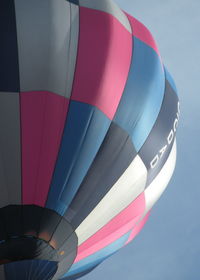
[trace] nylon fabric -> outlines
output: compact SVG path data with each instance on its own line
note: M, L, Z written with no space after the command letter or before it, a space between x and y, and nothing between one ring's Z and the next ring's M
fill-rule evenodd
M104 260L118 250L123 247L123 246L126 242L128 239L130 235L130 232L126 234L119 239L108 246L99 251L92 255L72 265L72 266L68 272L67 274L63 275L63 279L65 277L73 276L71 275L76 274L84 271L93 266L98 264Z
M161 170L167 159L172 148L178 124L179 118L179 108L177 95L166 79L165 88L165 93L163 101L160 112L152 130L149 135L141 149L139 154L145 164L148 171L147 185L149 185Z
M5 270L6 280L35 280L33 279L42 280L51 280L53 276L57 269L57 266L56 262L51 262L43 260L44 261L38 260L26 260L28 261L23 261L11 263L5 265Z
M113 242L131 230L137 223L141 217L145 209L145 204L144 193L143 193L135 199L131 204L127 206L127 208L122 211L97 232L88 239L83 243L81 244L81 240L78 241L81 245L78 249L78 253L75 262L77 262L86 257L100 250Z
M98 108L100 110L111 120L112 120L117 108L124 90L127 79L130 66L132 50L132 36L114 17L109 14L101 12L97 10L92 10L84 7L80 7L80 21L79 44L74 82L72 95L72 99L76 101L87 103ZM119 41L123 41L123 44L119 44Z
M1 196L0 203L0 207L3 207L9 204L21 204L21 150L20 123L19 100L19 93L0 92L0 125L1 129L0 138L0 148L1 146L0 155L0 190Z
M157 201L160 197L166 188L170 180L174 170L176 161L176 140L173 145L173 147L167 160L163 167L157 176L152 182L146 189L145 192L146 208L144 214L145 216Z
M79 237L79 241L80 245L85 239L87 239L104 226L110 221L119 213L124 209L132 202L136 199L139 194L143 192L146 184L147 175L147 171L142 161L138 155L136 157L122 175L119 179L112 187L108 193L104 196L94 209L85 219L76 230L77 234ZM104 213L104 215L101 214Z
M50 189L46 206L47 207L52 209L63 215L76 194L96 155L108 130L111 121L100 111L91 105L73 101L70 102L68 115L64 130L62 141Z
M57 1L51 0L32 0L27 2L26 0L15 0L18 47L19 59L20 83L20 90L25 92L30 91L50 91L69 98L70 97L74 74L78 42L79 17L78 12L78 7L64 0Z
M92 164L79 189L77 194L65 214L65 218L70 221L74 228L77 228L81 223L90 213L109 191L121 176L131 163L135 157L136 153L133 146L131 141L126 132L125 132L119 127L116 124L112 123L102 144Z
M40 206L44 206L47 198L51 181L59 150L67 114L69 101L64 97L48 92L24 92L20 94L21 106L20 105L21 114L21 130L22 152L22 168L23 204L35 204Z
M115 17L131 34L132 32L132 30L129 22L126 16L123 12L119 7L119 6L115 4L112 0L100 0L102 1L96 0L79 0L79 4L80 6L105 12L106 13L108 13Z
M163 67L157 54L153 49L134 36L134 46L131 65L126 86L116 113L114 119L115 122L128 132L133 142L137 152L140 150L146 139L151 131L160 111L164 96L165 82Z
M17 40L16 25L16 20L14 0L0 0L0 38L1 42L0 47L0 91L9 92L19 92L20 88L19 77L19 73L18 50Z

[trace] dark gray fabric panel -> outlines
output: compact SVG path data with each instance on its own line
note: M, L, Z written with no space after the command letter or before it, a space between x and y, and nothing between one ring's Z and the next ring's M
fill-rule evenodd
M53 0L28 0L15 0L17 32L19 59L20 83L20 91L50 91L66 97L70 97L74 74L78 42L79 22L79 7L64 0L57 1Z
M159 114L155 124L151 132L143 146L140 151L139 154L147 168L148 171L147 186L150 184L160 171L165 163L168 157L173 145L179 119L179 106L178 99L177 95L167 80L166 79L165 89L165 93L163 103Z
M69 208L65 214L66 219L70 221L72 225L76 228L88 215L95 207L105 195L112 187L119 178L124 172L133 160L136 155L136 152L134 148L131 140L127 133L114 123L112 123L104 140L99 150L97 155L90 168Z
M15 11L14 4L14 0L1 0L0 3L0 91L19 92L19 76L18 55L17 39L16 28Z
M75 251L74 251L70 253L63 262L59 263L57 272L54 276L52 280L57 280L62 278L63 274L67 273L67 272L72 265L74 263L71 260L75 259L76 253Z
M77 254L77 249L78 239L77 235L73 233L74 234L70 234L72 235L66 239L63 244L59 249L58 251L57 249L58 254L58 258L60 263L67 262L65 261L66 257L67 256L73 252L75 253L76 252Z
M67 0L67 1L77 5L79 5L79 0Z
M63 244L73 233L74 232L70 224L64 219L62 219L59 223L53 234L52 239L51 237L50 243L53 242L54 248L59 249ZM76 246L75 247L76 249Z
M4 207L0 210L1 220L2 221L4 225L3 227L5 231L6 235L6 238L10 238L12 236L19 236L23 234L22 226L22 207L17 205L9 205L8 207Z
M0 279L2 280L6 280L5 275L4 269L4 265L0 265Z
M20 133L20 123L19 100L19 94L17 93L0 92L0 194L1 192L0 207L5 206L9 204L21 204L21 156Z
M52 236L60 222L62 218L61 216L54 211L46 208L44 208L44 210L40 220L40 225L38 234L39 238L43 239L48 242L51 240Z

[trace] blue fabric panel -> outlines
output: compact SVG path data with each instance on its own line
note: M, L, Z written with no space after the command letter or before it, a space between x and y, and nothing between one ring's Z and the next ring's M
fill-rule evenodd
M65 280L75 280L80 278L84 276L94 270L100 263L88 269L76 274L74 274L71 276L63 278L60 279Z
M57 269L57 263L55 262L51 262L43 260L24 260L26 261L21 261L9 263L4 265L5 269L5 272L6 280L28 280L26 279L33 280L35 279L40 280L51 280Z
M127 241L131 233L131 231L130 231L117 240L101 250L78 262L73 265L72 266L68 272L68 273L65 274L62 279L65 277L82 272L91 268L97 265L103 261L121 248L122 248Z
M177 93L177 88L175 83L174 80L169 72L166 67L164 67L165 71L165 76L168 81L175 92Z
M62 139L61 145L51 185L46 207L54 210L63 215L76 193L98 151L101 144L106 134L111 122L101 111L91 105L75 101L71 101Z
M134 46L131 65L129 74L126 86L117 111L114 120L118 124L130 134L137 152L140 150L151 130L159 113L163 99L165 84L165 77L163 67L157 53L153 49L134 36Z

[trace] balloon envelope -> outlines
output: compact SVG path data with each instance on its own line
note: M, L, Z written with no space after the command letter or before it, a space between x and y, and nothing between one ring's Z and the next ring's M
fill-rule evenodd
M132 240L139 232L147 220L150 210L165 189L173 173L176 159L176 142L175 137L180 113L176 88L172 78L163 64L156 44L149 30L135 18L125 13L112 0L81 0L77 1L53 0L2 0L0 4L0 34L1 38L0 53L0 190L0 279L35 279L39 280L62 279L66 280L79 278L92 270L104 260Z

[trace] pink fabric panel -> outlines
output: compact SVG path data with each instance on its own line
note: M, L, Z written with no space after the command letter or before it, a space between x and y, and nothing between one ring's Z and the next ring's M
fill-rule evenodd
M151 33L150 32L143 24L133 17L127 14L127 16L129 20L132 27L133 33L133 35L148 45L156 51L159 56L160 56L159 51L157 47L156 43Z
M68 107L69 100L61 96L48 92L24 92L20 94L21 104L21 124L22 158L22 204L35 204L41 206L45 206L46 201L52 176L58 153Z
M79 43L74 83L72 95L72 99L78 101L90 104L97 107L111 119L113 119L123 92L128 76L132 52L132 36L118 20L110 14L96 10L89 9L84 7L80 7L80 26Z
M149 211L144 218L134 227L130 236L125 245L126 245L131 242L142 229L147 221L149 217L150 213Z
M100 250L116 240L129 231L134 227L143 213L145 209L145 198L143 192L139 197L132 202L126 209L121 212L106 225L82 244L78 247L78 253L75 262L77 262L86 257Z

